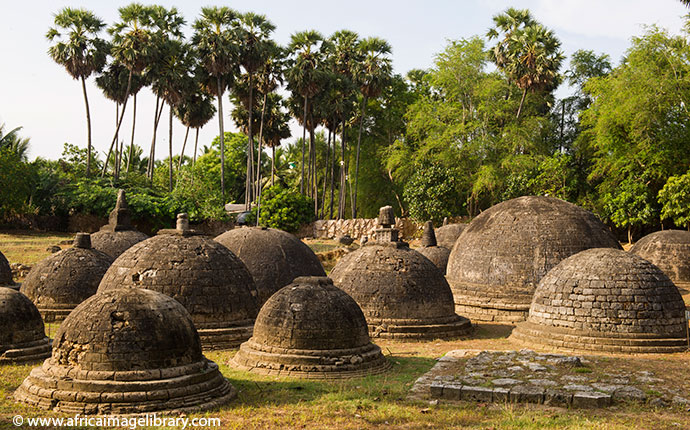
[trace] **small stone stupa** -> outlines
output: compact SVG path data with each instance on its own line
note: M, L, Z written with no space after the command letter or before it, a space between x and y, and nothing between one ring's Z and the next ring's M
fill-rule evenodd
M14 281L12 271L8 261L4 255L0 251L0 287L6 287L16 289L20 288Z
M453 224L447 224L447 219L442 226L435 230L435 234L438 245L446 248L452 250L453 246L468 224L459 223Z
M258 373L316 379L332 379L364 376L384 372L391 364L384 358L379 347L371 343L365 318L356 302L344 292L334 286L328 277L300 277L270 297L261 310L257 318L253 337L242 345L230 364L241 369Z
M40 314L35 305L25 296L16 290L0 286L0 364L11 363L20 363L41 360L50 356L50 339L45 335L44 324Z
M535 292L527 320L519 324L512 332L511 339L524 346L567 351L590 351L620 353L657 353L685 351L688 346L688 323L685 316L685 306L679 291L667 276L657 267L641 257L621 250L605 248L597 248L580 252L562 261L542 278Z
M452 338L468 334L471 330L470 320L455 313L451 290L443 275L431 261L418 252L409 248L408 244L398 241L398 231L395 227L392 206L381 208L378 221L379 227L375 232L376 240L367 243L357 250L342 257L331 273L334 284L350 295L363 310L372 337L403 339L421 339Z
M295 236L282 230L262 227L240 227L228 231L216 237L215 240L226 247L242 260L251 274L256 284L260 307L274 293L290 283L296 278L302 276L327 276L318 258L310 248Z
M427 221L424 226L423 234L421 242L421 246L418 250L421 254L428 258L439 269L443 275L445 275L449 256L450 254L450 249L438 245L437 242L432 221Z
M73 414L121 415L154 412L179 413L210 409L226 403L236 395L236 391L219 371L218 366L203 356L199 337L189 314L178 302L163 294L150 290L125 288L97 294L81 304L67 317L58 330L53 343L52 356L44 361L42 366L33 369L13 395L16 400L39 408Z
M252 329L258 310L254 281L242 261L229 250L217 242L190 229L187 214L179 214L177 218L177 228L162 230L155 236L132 246L117 259L106 273L98 289L98 293L121 288L141 288L161 292L177 300L189 311L199 333L204 349L224 349L236 347L251 337Z
M61 321L80 303L96 293L101 280L113 261L110 256L91 247L90 235L86 233L77 233L73 243L73 247L65 249L53 254L36 264L31 270L22 284L20 291L28 297L37 307L45 322Z
M665 230L649 234L638 241L629 251L651 262L661 269L678 287L686 290L690 290L690 231L676 230Z
M128 206L124 190L119 190L116 205L114 209L109 216L109 223L101 228L99 232L94 233L91 238L94 249L101 251L109 255L114 259L135 244L149 238L146 234L140 232L134 228L131 222L131 213Z

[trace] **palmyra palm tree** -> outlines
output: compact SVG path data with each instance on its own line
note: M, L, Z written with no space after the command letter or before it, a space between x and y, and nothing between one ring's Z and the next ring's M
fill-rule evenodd
M366 108L369 99L373 99L379 96L384 87L388 84L392 71L391 58L386 56L391 53L391 47L385 40L373 37L362 41L359 46L362 53L362 61L357 64L356 69L356 80L360 86L360 90L363 96L360 119L356 152L355 183L354 190L354 194L351 199L352 203L352 216L354 220L357 216L357 200L358 178L360 159L360 146Z
M187 131L181 152L178 167L179 170L183 158L187 140L187 135L190 128L194 128L196 132L192 164L192 169L195 164L198 148L199 129L205 125L212 119L216 112L212 102L212 96L202 88L200 82L194 81L194 90L187 93L181 102L175 108L177 118L187 127Z
M218 101L218 110L220 135L221 174L221 185L223 201L225 201L225 180L224 176L225 162L224 128L223 121L222 96L230 81L237 73L238 64L237 59L238 55L234 31L235 22L238 18L238 13L227 7L204 7L201 12L201 18L197 19L194 24L195 32L192 39L192 44L196 47L201 64L210 77L215 78L216 82L214 93Z
M104 28L105 23L91 12L84 9L64 8L54 18L55 27L50 28L46 35L47 39L52 42L58 41L48 49L49 54L58 64L62 65L73 78L81 81L83 95L86 109L87 129L87 153L86 176L90 176L92 141L90 112L85 80L94 73L100 71L105 65L108 52L108 44L96 35Z
M22 161L27 161L28 157L29 144L30 140L29 138L22 138L17 134L22 127L17 127L4 134L5 124L0 124L0 149L4 149L8 150L14 154Z

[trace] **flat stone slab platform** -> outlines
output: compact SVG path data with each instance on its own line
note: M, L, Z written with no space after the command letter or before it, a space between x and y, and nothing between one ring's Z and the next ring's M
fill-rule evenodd
M454 350L442 357L432 369L417 380L409 396L415 399L437 399L445 401L470 401L486 403L531 403L562 407L585 408L600 408L623 402L639 402L661 407L675 405L690 406L690 401L684 393L671 389L664 389L665 378L673 378L673 375L655 375L652 371L640 370L632 373L618 370L615 361L623 358L584 356L574 356L540 353L525 349L518 351Z

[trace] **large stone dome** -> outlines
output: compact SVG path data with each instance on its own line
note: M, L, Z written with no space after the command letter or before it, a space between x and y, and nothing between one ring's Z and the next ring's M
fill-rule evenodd
M208 237L195 234L186 227L175 230L163 230L156 236L136 244L119 256L104 276L98 289L99 293L124 287L143 288L160 292L172 297L182 304L190 313L199 332L204 349L222 349L236 347L251 336L253 323L258 311L254 282L243 263L225 247Z
M526 196L503 202L488 209L474 219L458 239L450 254L446 276L454 295L457 311L474 320L508 322L522 321L526 318L535 288L545 274L562 260L585 249L602 247L620 249L620 245L606 226L592 213L567 202L552 197Z
M527 321L519 324L514 330L511 339L528 346L562 350L618 352L624 353L673 352L685 350L688 346L687 325L683 300L674 284L660 269L641 257L621 250L600 248L583 251L564 260L543 277L534 294Z
M290 284L271 296L261 309L257 318L253 337L242 345L231 363L239 368L260 373L323 379L361 376L385 371L390 366L378 347L370 342L365 318L356 302L343 291L335 287L328 277L298 277Z
M224 403L234 396L235 390L223 377L214 363L206 360L202 353L199 337L189 314L178 302L161 293L142 289L120 289L97 294L79 305L65 320L56 333L51 357L40 367L34 369L15 393L15 399L43 408L67 413L104 414L127 414L160 411L180 411L211 408Z
M45 336L44 324L40 314L33 303L25 296L16 290L0 286L0 364L7 363L15 363L40 360L50 356L50 340Z
M119 190L116 206L109 216L109 223L100 230L92 235L92 243L94 248L109 255L114 259L135 244L148 238L149 236L135 229L131 223L131 215L127 204L124 190Z
M429 260L418 252L409 248L406 243L392 240L397 238L397 230L385 225L376 231L377 241L367 243L357 250L342 257L338 262L330 275L335 285L353 297L362 309L367 320L372 337L404 338L443 338L456 337L467 334L471 328L469 320L456 314L450 287L437 267ZM389 229L394 232L391 239Z
M431 221L427 221L424 226L423 237L422 235L421 247L416 250L427 258L440 270L443 275L445 275L447 267L448 260L450 253L450 249L443 246L438 245L434 230L433 224Z
M13 279L12 271L8 261L4 255L0 251L0 286L13 287L16 285Z
M46 322L61 321L79 304L96 293L101 279L114 260L105 253L92 249L89 234L78 233L75 238L73 247L65 249L49 256L35 265L22 283L20 291L33 301Z
M690 289L690 231L676 230L666 230L653 233L646 236L639 240L629 251L651 262L661 269L679 288Z
M278 229L254 227L243 227L229 230L214 239L228 248L244 262L255 281L259 297L259 305L263 304L271 295L300 276L327 276L318 258L310 248L293 235Z
M456 241L468 224L447 224L436 229L435 233L437 242L439 246L442 246L448 249L452 249Z

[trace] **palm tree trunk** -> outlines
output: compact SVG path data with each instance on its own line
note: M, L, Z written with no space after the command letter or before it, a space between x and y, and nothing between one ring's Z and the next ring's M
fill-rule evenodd
M274 186L275 165L275 145L272 145L272 153L271 172L271 186Z
M358 180L358 176L360 160L360 147L363 125L366 108L368 98L365 94L363 101L362 109L361 112L360 125L358 133L358 139L356 151L356 161L355 178L354 195L352 199L352 211L353 219L356 219L357 215L357 202Z
M346 203L346 184L345 186L346 178L346 167L345 163L346 156L345 125L346 123L344 118L342 119L341 152L341 168L339 198L339 209L338 218L343 220Z
M160 103L160 97L157 97L156 102L156 108L154 114L154 126L150 151L149 162L147 170L147 176L152 182L155 166L155 147L157 135L157 130L164 107L164 103ZM158 108L160 104L160 110Z
M136 119L137 97L136 92L133 97L133 107L132 128L131 139L129 153L126 168L126 173L129 174L132 159L132 155L134 150L134 143L135 129Z
M318 217L318 187L316 177L316 151L314 139L314 131L313 126L310 129L310 149L311 153L310 156L312 168L311 166L310 171L310 192L314 201L314 215ZM313 125L313 113L310 119L311 124Z
M333 132L333 140L332 144L333 148L333 153L332 162L330 167L331 171L330 191L329 214L329 219L333 218L334 194L334 185L336 154L336 145L337 129L337 125L336 128Z
M262 151L263 135L263 131L265 112L266 105L267 99L267 91L264 95L262 108L260 122L259 136L258 141L259 145L257 166L256 170L257 184L256 195L260 197L261 189L260 181L261 177L261 159Z
M245 196L245 210L249 210L250 205L253 200L253 195L252 191L254 187L253 162L254 149L253 140L253 126L252 121L253 117L252 113L253 107L253 95L252 74L249 72L249 91L248 114L248 141L247 162Z
M194 181L194 168L196 160L197 153L198 147L199 127L197 127L196 130L196 135L195 139L194 152L192 162L192 167L191 171L192 179L192 185Z
M519 108L517 112L516 119L519 119L524 102L526 97L527 89L526 87L523 91L522 97L520 103Z
M181 167L182 161L183 159L187 141L190 128L190 126L187 126L183 143L183 148L182 146L180 157L178 161L177 171L178 170L179 171Z
M323 182L323 191L322 195L321 204L320 218L323 219L324 217L325 205L326 199L327 187L329 168L329 163L330 149L332 133L330 129L328 131L327 149L326 154L326 159L324 171Z
M221 80L220 76L217 76L217 87L218 109L219 121L220 137L221 177L221 186L223 205L225 202L225 180L224 176L225 170L225 156L224 152L225 148L224 141L224 126L223 121L222 98L222 91Z
M169 105L169 191L172 192L173 186L173 146L172 142L173 134L173 108L172 104L168 103Z
M103 169L101 173L101 177L103 177L107 168L109 158L117 139L124 115L126 109L126 105L129 97L129 93L131 89L132 71L130 70L128 77L128 81L126 91L126 95L120 116L113 139L109 148L104 164Z
M304 170L305 152L306 130L307 101L308 99L305 95L304 99L303 120L303 128L302 151L302 157L301 172L300 193L304 195Z
M85 103L87 123L87 154L86 171L85 173L86 177L90 177L91 165L92 139L90 110L85 82L85 78L81 75L81 81L84 99Z

